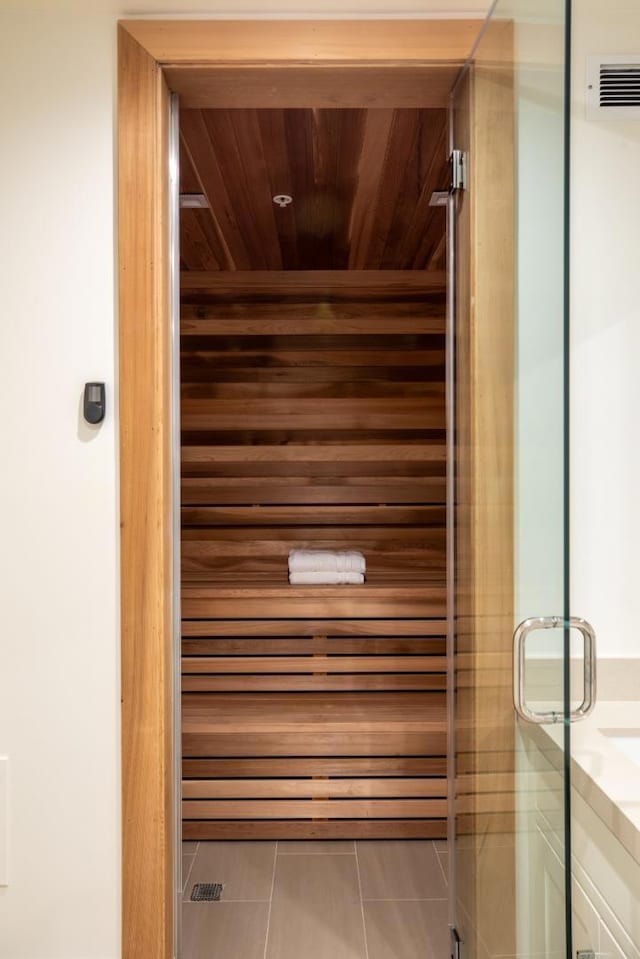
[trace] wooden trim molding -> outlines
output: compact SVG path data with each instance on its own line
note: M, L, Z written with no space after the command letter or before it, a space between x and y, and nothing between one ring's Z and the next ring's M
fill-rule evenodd
M458 915L465 917L462 934L471 955L498 956L517 952L516 899L504 896L505 883L516 886L515 842L515 731L512 695L512 635L514 619L514 328L515 238L513 23L493 22L485 32L473 64L456 90L454 117L455 143L470 156L468 185L457 197L456 294L456 588L456 829L461 840L456 846ZM499 924L492 911L502 898Z
M129 959L165 959L173 952L173 879L174 803L173 794L172 561L170 391L168 202L168 91L159 65L124 28L120 28L118 66L118 213L120 488L121 544L121 630L123 878L123 956Z
M253 62L260 63L324 61L345 62L431 61L435 62L464 61L468 56L478 35L481 21L476 19L372 20L149 20L126 20L126 29L153 58L162 64L176 64Z
M174 823L172 620L171 421L169 315L168 164L169 90L180 68L240 66L256 69L337 64L361 69L421 64L456 64L466 60L481 26L479 20L308 21L124 20L118 26L118 215L121 592L123 900L123 959L171 959L174 945L173 889ZM405 81L393 96L408 97ZM325 85L324 95L329 101L336 92ZM171 66L171 84L162 67Z

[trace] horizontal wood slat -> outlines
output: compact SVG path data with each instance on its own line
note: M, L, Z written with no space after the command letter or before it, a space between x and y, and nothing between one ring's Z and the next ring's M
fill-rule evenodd
M345 620L328 619L316 620L273 619L251 620L185 620L182 624L182 637L211 637L296 636L377 636L405 637L424 636L445 637L447 630L447 624L445 619L402 620L390 619L354 619Z
M264 529L263 534L268 542L280 544L292 541L296 547L305 542L318 543L318 548L346 549L345 544L365 544L368 549L375 548L376 543L383 543L391 549L404 547L411 549L441 542L444 531L437 527L394 526L368 527L361 529L353 529L346 524L332 526L325 530L320 526L311 525L315 520L317 511L307 512L307 525L285 524ZM222 542L246 544L259 539L257 535L261 525L255 522L262 513L250 506L234 510L234 526L187 528L182 531L182 541L184 545L194 542L214 543ZM241 523L244 508L244 519L251 522ZM282 549L281 545L273 548ZM409 570L407 578L411 579Z
M255 298L272 297L275 301L310 298L313 303L328 300L368 300L391 302L414 298L446 290L446 274L441 271L411 270L350 269L346 270L303 270L285 271L252 269L229 271L182 271L180 279L180 286L183 297L195 293L215 296L217 300L237 299L240 291L245 302Z
M326 485L307 483L298 486L294 477L289 483L269 484L268 490L256 480L250 483L239 480L234 483L218 482L214 479L187 479L182 481L182 498L185 505L207 506L209 503L235 505L259 503L263 510L267 506L316 505L326 512L326 505L335 503L338 507L353 503L355 508L349 512L357 517L359 508L363 504L413 504L421 501L435 504L444 503L446 494L445 477L437 478L415 479L411 482L373 485L361 477L361 484L351 483ZM206 525L209 516L216 513L191 512L182 514L187 523L196 519L198 525ZM286 525L286 519L278 517L279 525ZM349 519L348 510L343 510L344 518ZM254 520L261 520L263 515L254 515ZM307 509L305 519L308 523L309 514ZM337 515L334 522L339 522Z
M317 655L310 651L307 655L297 656L241 656L237 657L219 656L182 656L182 675L195 675L209 673L298 673L305 672L338 673L375 672L386 673L409 672L446 672L446 658L437 656L373 656Z
M204 292L182 291L182 645L184 834L209 838L330 835L413 836L441 835L446 813L446 594L446 453L444 423L444 292L417 275L399 292L381 289L382 277L334 274L283 276L272 270L268 275L219 275ZM287 556L291 548L360 549L367 558L367 583L361 587L293 587L287 582Z
M257 820L203 821L183 819L182 834L184 840L213 840L336 839L447 839L447 822L445 818L429 819L373 819L281 820Z
M311 518L316 525L339 526L343 524L351 526L376 526L380 524L399 526L409 525L441 529L446 518L444 507L439 505L385 506L328 506L314 510L310 517L309 509L292 507L271 509L267 506L260 506L259 511L216 506L204 508L182 508L182 527L255 525L266 526L308 526ZM183 492L193 488L183 483Z
M185 618L229 618L241 610L243 615L263 619L278 618L285 608L292 618L337 617L349 618L361 615L364 607L370 616L425 617L443 617L446 613L446 590L444 585L435 587L428 585L386 587L367 584L363 586L275 587L271 586L249 587L222 587L186 584L183 588L182 612Z
M412 730L326 731L323 727L314 732L284 732L277 729L273 732L268 726L239 733L234 731L188 732L183 733L183 756L196 758L201 756L236 757L260 755L277 757L322 756L326 757L386 755L391 756L421 755L446 756L446 735L444 731L427 734Z
M438 315L430 316L417 315L414 306L411 314L404 316L386 315L382 317L359 316L348 318L338 318L334 315L318 316L319 307L300 304L292 317L274 316L272 305L267 314L242 316L216 316L217 310L190 305L183 306L181 313L181 337L200 336L358 336L367 337L386 334L404 335L445 334L445 313L444 304L438 308ZM261 304L254 304L257 309ZM327 312L334 313L333 309Z
M445 798L447 794L447 781L443 778L388 778L308 780L302 779L288 779L184 780L182 786L182 796L184 800L221 799L275 799L298 798L316 799L343 798L389 798L394 797Z
M182 638L182 652L184 657L203 657L273 655L279 656L320 654L325 655L340 654L385 655L394 654L421 655L430 659L441 657L445 652L445 639L402 637L386 638L370 637L359 639L314 635L299 639L281 638L190 638Z
M342 758L338 757L274 758L194 759L188 758L183 761L183 780L208 778L207 780L226 778L253 777L347 777L446 777L446 760L442 757L388 757Z
M274 448L262 446L232 447L219 446L212 448L185 447L182 451L182 462L258 462L266 465L277 456L284 462L360 462L368 460L378 462L384 457L379 445L330 445L291 445ZM400 445L391 443L385 449L395 460L412 461L421 463L436 459L440 462L446 462L446 451L440 444L436 447L423 444L412 444Z
M298 692L302 691L315 692L333 691L338 692L350 692L356 689L362 691L387 691L444 690L446 686L446 676L440 673L434 674L429 673L341 674L332 673L320 674L305 673L289 674L266 673L262 675L236 673L217 675L184 675L182 681L182 692L272 692L285 691Z
M287 819L306 818L310 819L371 818L426 818L445 817L447 813L447 801L436 799L396 799L390 800L314 800L310 801L278 800L261 801L257 800L212 800L186 801L182 803L182 814L185 819Z

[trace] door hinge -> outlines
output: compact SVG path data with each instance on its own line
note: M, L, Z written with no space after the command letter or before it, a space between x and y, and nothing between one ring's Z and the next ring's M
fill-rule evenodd
M451 939L451 959L462 959L462 942L456 928L454 927L450 927Z
M461 150L453 150L450 157L451 179L450 192L455 193L456 191L466 189L467 183L467 160L466 153Z

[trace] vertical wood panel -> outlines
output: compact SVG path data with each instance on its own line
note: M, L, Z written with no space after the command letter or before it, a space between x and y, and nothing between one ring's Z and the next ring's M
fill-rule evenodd
M173 813L172 592L170 392L168 202L168 138L169 96L156 61L124 30L120 27L118 73L118 210L121 570L123 898L123 956L127 959L166 959L173 950Z
M513 831L515 751L511 679L511 654L514 608L513 526L514 332L514 177L512 27L508 24L493 24L485 35L482 51L457 93L455 126L456 146L470 153L470 180L467 190L458 196L457 288L456 519L456 667L458 676L456 706L456 761L457 897L464 923L463 935L471 955L513 954L517 951L514 898L505 897L505 888L515 888L515 847ZM497 901L501 902L500 922L495 922Z

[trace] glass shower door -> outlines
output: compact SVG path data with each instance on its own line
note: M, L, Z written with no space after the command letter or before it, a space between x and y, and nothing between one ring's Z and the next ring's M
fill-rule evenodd
M455 950L467 959L513 956L569 957L571 953L570 797L569 760L572 699L569 668L572 637L584 635L585 655L593 639L586 624L569 622L568 594L567 279L567 98L569 6L564 0L496 0L470 63L453 94L452 146L466 157L465 185L452 196L451 222L455 235L455 439L451 457L455 476L455 607L453 612L455 661L450 690L455 698L451 918ZM588 710L588 692L579 691L576 699Z

